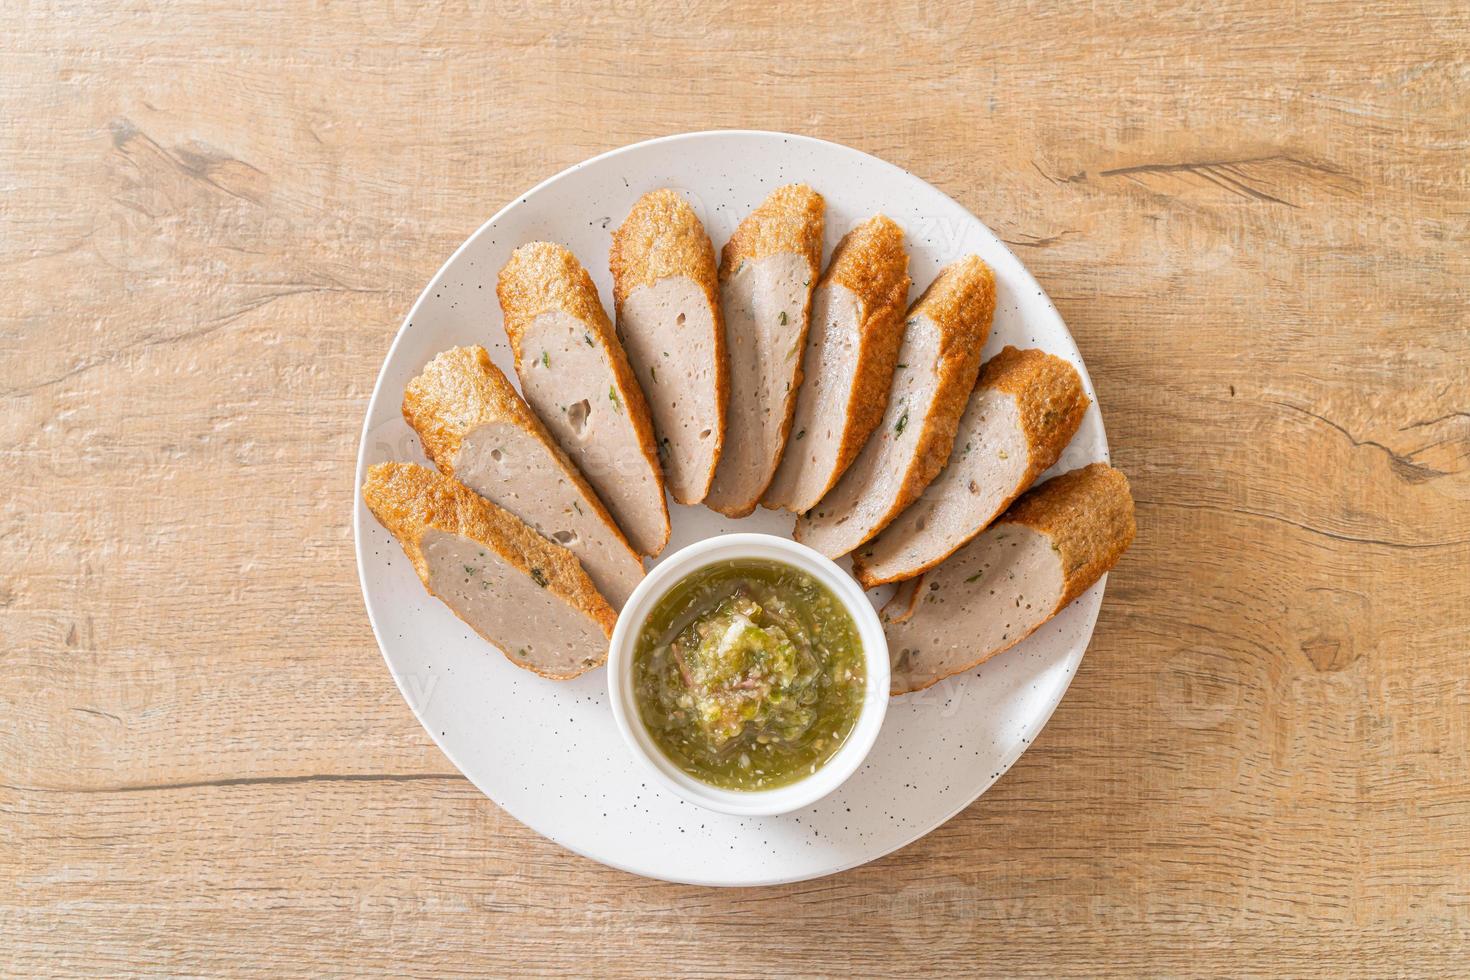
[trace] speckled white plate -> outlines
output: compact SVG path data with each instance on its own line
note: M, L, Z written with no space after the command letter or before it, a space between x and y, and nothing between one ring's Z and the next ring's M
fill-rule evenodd
M425 592L396 543L356 496L354 525L361 584L373 628L396 683L425 729L455 765L487 796L525 824L567 848L614 867L666 880L723 885L778 883L826 875L873 860L925 835L977 799L1020 755L1047 722L1080 662L1102 601L1102 582L1029 639L976 670L894 701L869 760L840 790L806 810L779 817L739 818L705 811L651 786L617 734L607 700L605 670L568 682L547 681L517 668ZM609 236L641 193L673 186L694 204L718 250L745 214L778 184L805 181L827 197L826 254L849 227L881 210L907 230L915 297L942 265L973 251L995 268L999 287L998 310L986 357L1008 344L1040 347L1072 361L1093 394L1081 357L1056 310L1033 277L988 228L948 196L898 167L845 146L780 133L727 131L686 134L641 143L593 158L549 179L503 208L453 254L419 297L389 351L367 411L357 466L358 486L368 465L387 460L425 461L419 443L399 414L403 387L435 353L454 345L480 344L514 378L494 289L496 273L516 245L541 238L564 243L586 264L610 309ZM792 519L763 509L736 522L704 509L670 505L673 531L667 554L704 537L737 529L789 534ZM1095 401L1056 472L1108 458L1105 434Z

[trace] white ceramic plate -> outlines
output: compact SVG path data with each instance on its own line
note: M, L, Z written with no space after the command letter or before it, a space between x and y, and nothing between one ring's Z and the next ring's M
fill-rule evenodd
M805 810L778 817L735 817L705 811L653 786L613 726L603 669L563 683L544 680L514 666L423 590L397 543L373 518L357 494L354 523L360 578L371 623L394 679L421 723L453 763L491 800L546 837L599 862L651 877L701 884L752 885L814 878L874 860L935 829L977 798L1021 755L1057 706L1085 651L1102 597L1102 582L1026 641L975 670L892 702L878 741L863 767L838 791ZM1000 298L986 357L1008 344L1043 348L1073 362L1093 395L1082 360L1059 315L1037 282L989 229L948 196L898 167L845 146L776 132L726 131L687 134L641 143L593 158L541 183L495 215L455 252L422 293L390 348L367 411L358 460L358 487L368 465L387 460L427 462L399 411L404 386L437 352L455 345L483 344L511 379L515 377L494 291L496 274L515 246L538 238L563 242L586 264L610 310L611 285L607 262L611 233L641 194L664 185L680 191L698 210L718 250L739 222L771 189L788 182L807 182L828 200L826 251L853 225L880 210L903 226L908 236L915 297L942 265L974 251L996 271ZM666 555L698 539L739 529L790 535L792 518L762 509L741 521L670 503L673 532ZM1107 459L1107 442L1095 401L1056 472Z

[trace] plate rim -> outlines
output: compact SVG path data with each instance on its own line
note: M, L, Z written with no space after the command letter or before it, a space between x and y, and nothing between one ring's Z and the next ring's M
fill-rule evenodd
M738 882L678 875L652 874L604 856L592 854L531 825L479 782L426 722L390 658L369 597L363 528L367 508L360 491L364 478L373 413L393 359L419 311L456 260L505 215L535 193L573 173L612 158L656 145L718 136L772 138L817 145L859 155L923 183L969 217L1014 261L1050 306L1076 358L1072 361L1087 390L1096 390L1074 337L1047 291L1005 241L989 225L944 190L906 168L855 147L818 137L773 130L747 129L714 129L688 131L642 140L601 152L556 172L513 196L475 229L436 269L404 316L382 360L364 411L354 470L352 523L359 592L380 654L399 693L422 730L464 778L490 802L528 830L585 859L642 878L692 886L729 888L774 886L824 878L886 858L943 827L987 793L1027 751L1063 701L1092 640L1109 576L1105 573L1096 584L1097 606L1078 638L1078 653L1062 662L1068 668L1053 703L1037 717L1032 735L999 762L995 773L969 798L931 825L881 852L819 871L786 876L760 877ZM1099 404L1097 417L1104 461L1110 461L1111 449Z

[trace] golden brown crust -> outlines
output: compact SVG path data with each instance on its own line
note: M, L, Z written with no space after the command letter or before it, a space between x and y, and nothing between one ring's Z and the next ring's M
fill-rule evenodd
M553 439L540 420L491 360L482 346L452 348L440 353L404 388L403 416L419 435L429 459L447 476L454 477L454 463L464 436L479 426L505 421L523 429L545 446L570 482L620 543L636 556L617 523L589 483Z
M662 188L643 194L613 235L609 261L614 284L615 316L621 318L624 301L636 289L672 277L689 277L704 294L713 327L712 347L714 364L716 417L711 421L715 439L707 478L688 500L670 487L677 501L690 506L701 502L714 478L722 452L729 390L724 324L718 297L718 274L713 246L694 209L672 189ZM653 432L651 420L648 424L651 439Z
M1055 609L1063 609L1112 568L1131 544L1136 532L1133 502L1128 482L1123 473L1104 463L1094 463L1047 480L1019 498L997 522L1024 525L1048 537L1061 556L1065 590Z
M970 670L1020 643L1070 604L1113 567L1132 542L1136 530L1131 496L1126 476L1104 463L1095 463L1044 482L1019 498L991 529L1002 523L1021 524L1047 537L1061 558L1065 590L1047 616L1033 627L1010 637L1006 643L984 651L975 659L917 683L908 675L906 683L895 674L890 693L894 696L925 689L941 680ZM926 575L904 582L881 613L884 623L900 623L914 615Z
M911 280L908 276L908 256L904 246L904 233L901 227L880 212L855 226L847 232L835 247L822 280L823 285L830 282L845 286L861 298L867 308L882 303L899 311L904 309Z
M943 268L915 303L909 313L909 319L924 314L938 324L982 331L982 342L989 329L989 321L993 316L996 299L994 274L988 265L973 253Z
M549 311L565 312L610 338L614 335L592 279L580 262L567 248L555 243L538 241L525 244L516 249L500 272L497 284L497 295L504 315L506 331L514 347L518 342L520 333L537 317Z
M902 228L881 213L856 226L844 236L835 249L822 283L840 284L855 294L864 308L853 385L848 404L848 422L824 495L853 461L882 418L886 408L904 332L904 309L911 284Z
M991 388L1011 395L1015 402L1028 449L1027 469L1020 478L1014 495L999 506L1004 507L1054 464L1075 433L1090 402L1082 387L1080 376L1072 365L1059 357L1034 349L1021 350L1009 345L982 365L974 391ZM910 579L937 566L983 531L985 526L981 524L968 536L955 542L948 552L915 567L887 572L883 577L876 576L865 563L862 550L855 551L853 557L853 576L868 589L900 579Z
M1021 350L1008 346L982 366L977 388L990 388L1010 394L1014 397L1030 454L1029 465L1021 485L1028 486L1043 472L1052 466L1075 434L1090 403L1076 369L1064 359L1036 349Z
M814 282L819 271L824 227L825 202L821 195L803 183L778 187L742 221L723 248L719 270L721 283L738 268L741 262L775 254L792 253L803 255L807 260Z
M483 347L453 347L435 356L405 388L402 410L405 419L419 435L427 455L445 475L454 476L453 463L465 435L477 426L505 419L534 433L545 441L549 438L539 420L492 362Z
M717 274L714 250L706 231L692 207L672 189L663 188L644 194L634 205L628 216L611 237L610 266L614 281L615 308L619 309L633 289L674 276L688 276L704 289L712 310L718 318Z
M426 531L433 529L464 537L493 552L528 577L538 568L547 580L546 588L559 599L593 620L609 639L617 616L594 586L573 554L541 537L521 521L443 474L416 464L391 462L371 466L362 489L364 500L377 519L398 539L424 586L433 595L421 542ZM569 674L553 674L508 657L514 663L548 677L565 680L600 665L602 660Z
M943 269L908 313L908 323L925 316L939 328L940 340L934 397L920 432L920 441L893 508L889 512L889 520L911 504L947 463L961 418L978 375L982 351L992 324L996 300L993 270L972 254Z
M497 292L518 375L523 371L523 333L538 316L548 312L565 312L584 324L599 346L605 350L618 392L632 425L638 445L657 482L663 525L663 540L647 554L657 555L667 542L669 531L667 507L663 500L664 478L657 452L657 443L647 402L598 296L596 287L589 273L569 250L555 243L531 242L516 249L498 275Z
M880 610L880 619L882 623L902 623L911 618L917 609L925 575L921 574L916 577L898 582L893 594Z
M825 216L825 201L820 194L802 183L777 188L743 220L723 249L719 277L722 286L744 262L778 254L798 254L806 260L808 272L804 307L799 318L800 332L791 336L790 341L797 351L804 350L810 325L811 300L820 269ZM795 412L797 396L804 377L801 360L797 357L783 404L779 442L770 473L774 477L785 451ZM714 499L714 483L705 501L707 506L732 518L748 516L756 507L766 487L744 500L726 502Z

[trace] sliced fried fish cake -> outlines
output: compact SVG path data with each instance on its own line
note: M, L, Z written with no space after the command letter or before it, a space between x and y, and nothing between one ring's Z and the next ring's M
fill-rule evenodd
M969 256L945 268L909 311L887 408L882 421L834 488L796 522L795 538L832 559L848 553L877 534L917 497L945 465L952 447L957 426L978 375L982 349L990 329L995 307L995 281L991 269L976 256Z
M902 228L879 214L852 229L838 245L812 299L812 310L802 363L802 377L785 452L762 502L766 507L802 513L812 508L847 469L879 422L886 408L903 331L903 313L911 282Z
M1077 430L1089 403L1076 369L1062 358L1037 350L1020 350L1009 346L983 365L979 380L960 421L950 461L920 497L874 538L854 552L854 574L866 588L913 577L931 568L983 530L1043 472L1054 464Z
M786 446L802 374L802 356L809 325L812 294L820 268L825 208L822 196L803 184L778 187L743 221L723 249L720 276L722 318L724 322L730 392L722 454L705 505L734 518L751 513L770 482Z
M544 539L515 516L489 502L451 478L421 465L391 462L371 466L361 492L374 516L397 538L426 589L516 665L551 679L573 678L605 662L616 615L570 552Z
M567 248L549 242L533 242L517 248L499 275L497 292L524 397L612 514L628 540L641 555L657 555L668 541L669 525L663 478L648 408L625 354L613 331L589 274Z
M942 679L970 669L1021 641L1066 607L1110 570L1130 545L1135 534L1134 507L1124 474L1103 463L1096 463L1046 481L1019 498L1001 518L933 570L904 585L881 615L891 656L891 693L898 694L923 689Z
M519 517L544 537L570 550L615 609L621 607L643 576L643 565L599 498L482 347L460 347L439 353L405 388L403 416L419 434L428 455L441 470L491 502Z
M643 195L613 236L610 263L614 284L616 328L636 377L647 398L669 491L677 502L693 505L705 500L722 451L728 394L725 340L718 300L718 279L713 248L704 227L690 205L673 190L661 189Z

